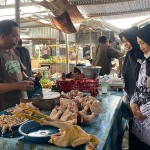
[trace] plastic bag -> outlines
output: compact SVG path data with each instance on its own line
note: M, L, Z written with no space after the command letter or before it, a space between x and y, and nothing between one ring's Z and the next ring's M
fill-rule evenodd
M31 90L27 92L28 99L32 99L31 98L33 99L38 98L43 98L43 94L42 87L39 81L40 81L40 78L36 77L35 78L33 90L32 88Z

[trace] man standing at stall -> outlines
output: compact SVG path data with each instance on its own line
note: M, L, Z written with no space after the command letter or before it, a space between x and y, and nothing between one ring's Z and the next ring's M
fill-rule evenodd
M20 56L21 61L22 63L26 68L25 72L27 76L32 77L31 62L29 51L24 47L22 47L22 42L21 38L18 42L18 44L16 48L16 49L18 52Z
M106 36L103 36L99 37L99 44L96 49L95 52L93 59L93 66L101 66L102 68L100 72L101 77L102 76L106 74L109 74L110 73L111 63L111 58L115 58L122 57L124 54L120 52L117 51L110 46L109 45L109 41Z
M25 68L22 64L20 60L20 58L18 52L14 49L18 42L18 38L19 32L17 23L13 21L9 20L4 20L0 22L0 111L4 110L15 105L16 104L20 102L20 98L22 97L21 91L27 91L33 88L33 84L35 84L31 81L29 81L25 80L29 77L24 73Z

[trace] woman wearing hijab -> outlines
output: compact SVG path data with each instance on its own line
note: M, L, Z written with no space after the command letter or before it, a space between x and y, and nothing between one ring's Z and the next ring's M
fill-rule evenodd
M130 101L131 97L134 93L134 89L136 88L136 82L138 78L139 71L141 66L141 63L144 59L144 55L142 51L141 51L136 39L136 38L137 37L132 34L138 31L138 29L137 25L126 30L119 34L121 40L128 51L125 58L122 70L122 74L124 81L124 97L123 102L124 100L123 114L125 119L130 120L129 125L129 148L132 146L130 146L132 143L131 133L131 129L133 114L130 108Z
M120 38L122 41L124 45L128 51L126 56L124 62L122 70L122 75L124 79L124 89L127 94L127 100L126 98L125 103L129 104L131 96L133 95L135 87L136 87L136 82L138 78L139 71L140 69L141 63L144 59L144 55L142 51L141 51L136 39L136 38L137 37L132 34L138 31L138 29L137 25L126 30L119 34Z
M150 23L142 28L137 32L135 34L137 37L138 44L140 45L140 48L143 52L145 57L148 58L145 60L141 65L141 67L139 73L138 80L136 84L137 87L135 92L130 101L130 106L132 111L134 115L132 126L132 145L131 150L150 150L150 91L147 82L147 73L145 72L149 71L149 66L146 65L150 58L149 58L146 57L149 57L150 55Z

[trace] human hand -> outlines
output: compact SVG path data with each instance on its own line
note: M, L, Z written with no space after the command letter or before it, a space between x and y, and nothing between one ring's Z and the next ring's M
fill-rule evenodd
M26 80L29 81L30 81L34 82L35 80L35 78L34 77L30 77Z
M22 82L18 82L17 85L17 89L23 91L28 91L32 89L34 85L34 82L32 81L20 81Z
M139 106L137 104L133 103L134 104L130 104L130 107L136 119L142 122L148 117L144 115L143 115L140 110Z

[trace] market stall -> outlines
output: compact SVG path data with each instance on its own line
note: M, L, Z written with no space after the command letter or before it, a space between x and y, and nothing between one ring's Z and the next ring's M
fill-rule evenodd
M118 92L110 92L112 93L108 96L102 96L98 95L96 98L100 101L101 109L99 114L95 119L93 123L89 125L80 125L83 130L90 134L93 134L98 137L99 143L97 150L111 150L109 149L120 150L121 148L122 138L123 136L124 122L122 119L122 110L121 105L122 107L122 102L121 98L122 94ZM38 150L48 150L46 149L57 150L74 149L83 150L85 145L74 148L66 148L58 147L48 143L35 143L27 141L25 138L16 132L10 137L1 137L0 140L0 145L1 149L10 150ZM43 111L41 112L48 115L51 113L48 111Z

